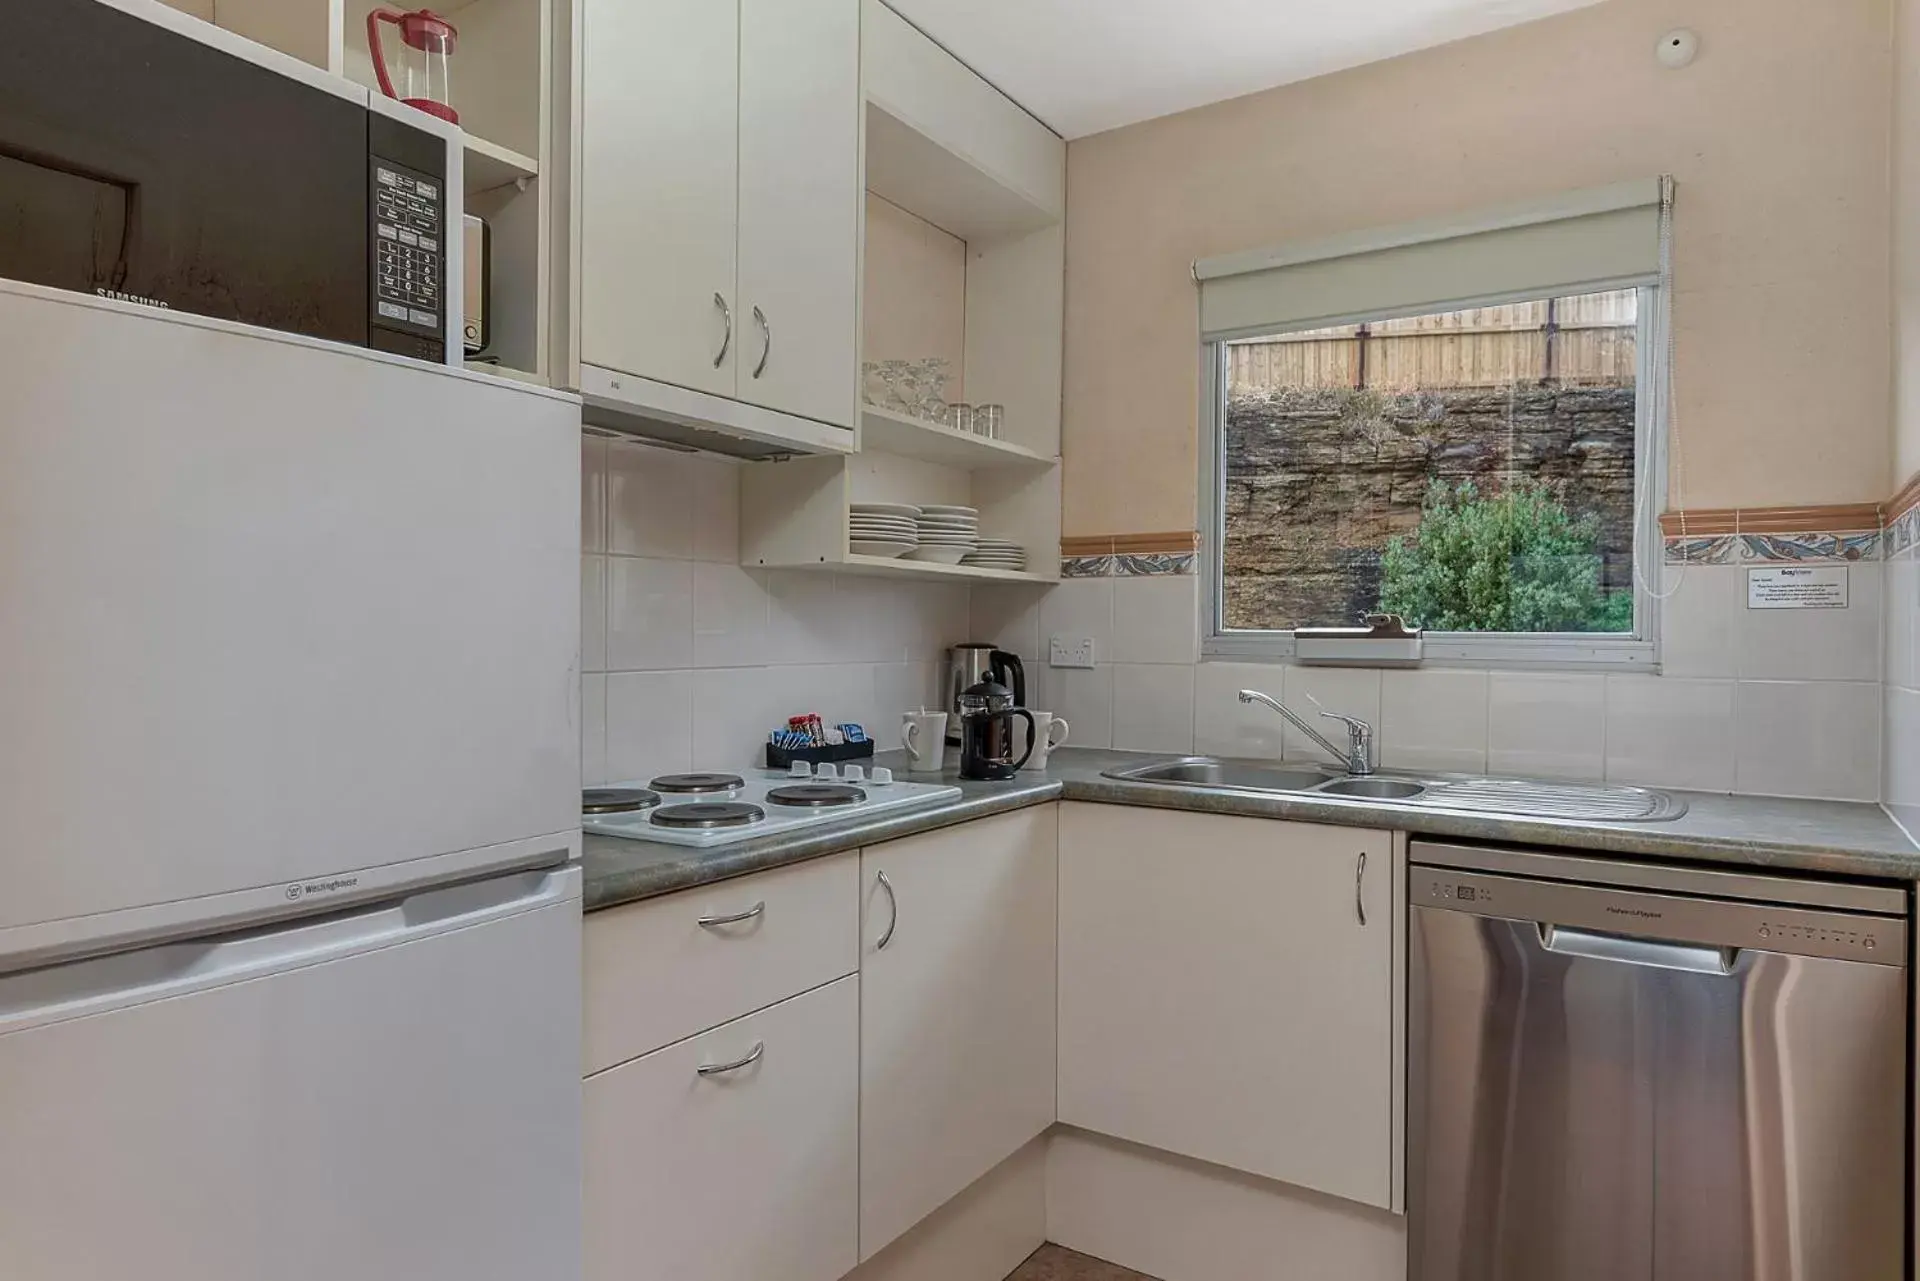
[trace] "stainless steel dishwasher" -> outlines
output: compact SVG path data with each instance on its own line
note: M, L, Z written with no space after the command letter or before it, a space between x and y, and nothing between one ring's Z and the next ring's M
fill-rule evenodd
M1409 1281L1899 1281L1906 1273L1908 1030L1906 889L1417 841L1410 848L1408 1180Z

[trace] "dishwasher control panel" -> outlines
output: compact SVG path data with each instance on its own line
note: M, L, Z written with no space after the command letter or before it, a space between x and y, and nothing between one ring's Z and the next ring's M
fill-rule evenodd
M1417 864L1410 867L1411 905L1417 909L1463 913L1537 925L1544 936L1557 928L1711 949L1764 951L1904 967L1907 923L1904 917L1657 892L1631 888L1552 881Z

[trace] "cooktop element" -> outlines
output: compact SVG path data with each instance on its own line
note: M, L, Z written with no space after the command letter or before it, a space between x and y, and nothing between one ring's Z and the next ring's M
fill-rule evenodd
M629 813L659 806L662 798L657 792L643 788L590 788L582 790L583 815Z
M737 774L717 772L694 772L661 776L652 779L648 786L658 792L680 795L691 794L730 793L744 786L744 780Z
M758 805L734 801L710 801L670 805L653 811L649 816L650 823L660 828L705 830L748 827L765 819L765 811Z
M809 783L776 787L769 790L764 798L771 804L788 807L811 808L837 807L856 804L867 799L867 792L861 788L846 784L822 783Z
M810 781L782 772L748 771L745 776L723 773L669 776L646 782L615 782L594 791L665 793L659 805L620 812L583 813L582 826L587 833L672 844L706 847L757 839L817 825L841 822L871 814L958 801L962 790L950 784L865 781L857 786L829 779ZM716 790L688 791L689 783Z

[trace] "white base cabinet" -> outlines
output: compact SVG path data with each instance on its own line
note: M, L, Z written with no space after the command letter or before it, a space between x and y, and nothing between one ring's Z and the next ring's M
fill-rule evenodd
M1394 882L1391 834L1381 831L1087 804L1066 804L1060 815L1059 1005L1059 1121L1384 1209L1394 1204Z
M860 977L849 976L589 1078L584 1085L585 1275L588 1281L836 1281L857 1264Z
M1047 804L863 850L864 876L860 1096L860 1255L867 1259L1051 1126L1055 1118L1057 806Z

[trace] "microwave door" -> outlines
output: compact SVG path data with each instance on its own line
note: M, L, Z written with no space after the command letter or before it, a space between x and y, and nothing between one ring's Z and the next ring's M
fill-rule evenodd
M109 296L124 296L130 272L130 253L137 242L138 185L0 148L0 276L32 280L45 273Z

